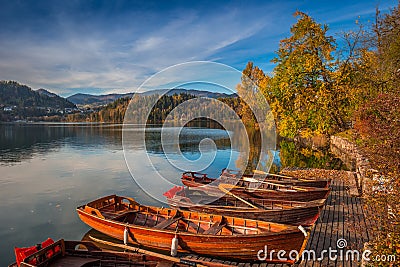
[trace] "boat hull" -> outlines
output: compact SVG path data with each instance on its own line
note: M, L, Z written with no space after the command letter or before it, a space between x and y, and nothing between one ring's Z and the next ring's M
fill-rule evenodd
M125 227L128 231L128 239L129 243L138 244L145 247L169 251L171 250L171 242L175 235L178 239L178 252L193 253L207 256L246 261L260 261L257 255L267 247L269 251L274 250L276 251L283 250L288 253L292 250L296 250L301 254L308 240L301 231L294 227L285 227L285 229L292 229L279 232L264 232L256 234L240 235L212 235L200 234L170 230L155 229L154 227L140 226L126 223L111 219L102 218L101 213L97 212L91 207L82 206L77 209L78 215L83 222L100 232L120 240L124 240L124 235ZM279 260L275 254L274 257L266 259L267 262L294 263L293 259ZM234 221L240 222L245 220L232 217L223 217L233 225ZM192 214L195 216L202 216L206 217L211 221L215 215L203 214L197 213L201 215ZM285 226L276 224L274 227ZM254 223L249 220L247 222Z
M304 202L313 201L321 199L326 199L330 193L330 189L326 188L311 188L301 187L305 190L279 190L258 188L254 188L239 187L237 186L230 190L230 192L237 196L241 197L256 198L271 199L291 201L299 201ZM206 185L193 181L182 179L182 183L188 187L203 191L208 194L214 196L222 196L223 194L220 189L216 186L209 184Z
M158 257L137 253L118 252L109 249L103 250L99 248L96 244L86 241L65 241L62 239L54 243L37 251L29 256L25 257L19 264L16 262L9 265L9 267L32 267L36 266L57 267L63 266L74 267L89 267L108 266L131 267L138 267L142 266L151 267L155 267L167 262L166 260ZM172 266L172 262L168 262L169 266Z
M229 171L222 171L220 178L209 178L206 174L202 174L194 172L187 172L183 173L182 177L182 181L187 180L192 180L198 183L204 184L208 184L212 182L231 183L244 187L250 187L253 182L251 180L258 180L263 183L258 184L258 188L270 188L272 184L277 184L285 186L302 186L306 187L327 188L330 186L331 180L329 179L303 179L294 177L284 176L276 175L278 176L256 174L250 175L238 173L232 173Z
M294 225L313 226L319 217L323 204L317 204L310 206L287 208L289 209L259 209L249 208L231 207L218 205L214 202L207 205L202 205L189 203L177 197L167 199L169 206L181 209L186 209L199 212L223 215L244 218L274 222Z

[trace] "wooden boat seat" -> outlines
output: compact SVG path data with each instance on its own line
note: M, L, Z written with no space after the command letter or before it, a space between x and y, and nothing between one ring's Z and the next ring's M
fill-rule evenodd
M182 218L183 217L179 216L177 217L172 217L168 219L161 222L154 226L154 228L159 229L164 229L171 225Z
M222 228L226 226L226 223L217 222L213 224L210 228L203 232L203 234L205 234L216 235L220 230L221 232Z
M104 217L105 218L110 220L114 220L121 221L120 218L124 218L125 220L121 222L126 222L124 221L128 218L127 217L126 215L140 212L136 210L123 210L125 211L109 212L104 212L102 213Z
M59 258L47 265L49 267L59 267L78 266L85 266L90 263L95 263L100 261L99 259L87 258L76 257L70 256L64 256L66 257Z

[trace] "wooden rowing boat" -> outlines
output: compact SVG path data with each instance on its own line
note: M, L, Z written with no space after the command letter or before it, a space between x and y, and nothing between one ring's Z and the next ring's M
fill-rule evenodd
M221 197L222 194L219 185L225 185L229 187L230 192L240 197L257 198L276 199L290 201L313 201L327 198L330 192L330 188L322 188L298 186L285 185L269 182L248 183L244 185L240 180L228 179L213 179L206 177L205 175L194 172L185 172L182 176L181 180L183 184L191 188L196 188L205 192L210 195ZM203 181L210 179L213 181L209 183ZM203 177L199 181L199 176Z
M84 241L65 241L61 239L32 253L19 261L13 263L8 267L60 267L64 266L73 267L83 267L115 266L124 267L146 266L151 267L160 266L160 263L166 263L170 266L174 266L168 261L158 257L146 255L142 253L132 253L112 251L108 250L106 251L102 250L92 242ZM25 248L15 248L26 252L35 250L35 246L31 247Z
M77 208L78 214L81 220L93 228L114 238L149 248L164 250L175 249L179 252L186 252L222 258L249 261L258 261L257 254L265 249L278 251L282 250L288 253L292 250L298 251L300 256L305 247L309 236L304 228L282 224L225 216L209 214L192 211L180 211L176 209L155 207L141 205L131 198L111 195L99 199ZM272 254L272 258L266 258L268 262L293 263L296 261L291 259L282 260L278 259L276 254Z
M325 202L325 199L309 202L304 202L286 201L270 199L244 198L245 202L231 196L226 196L216 199L209 196L201 191L188 189L183 187L175 187L163 194L167 198L168 204L172 207L187 210L223 215L252 219L261 220L294 225L311 226L315 223ZM250 203L256 207L249 206L246 202Z
M240 179L245 184L241 186L246 186L246 181L247 183L254 179L261 181L270 182L284 185L303 186L309 187L328 188L331 182L331 179L322 179L300 178L296 177L277 174L268 173L261 171L257 170L253 170L253 174L243 174L241 171L229 169L223 169L221 173L221 177L229 179L230 178L237 180Z
M303 186L307 187L328 188L330 184L331 180L317 180L303 179L292 177L285 176L281 175L276 175L272 176L271 174L261 175L263 174L251 174L253 175L242 174L238 171L226 169L224 169L221 174L220 178L209 178L206 174L194 172L187 172L183 173L182 177L182 181L185 185L189 186L190 182L193 181L203 184L209 184L215 182L234 184L244 187L250 187L254 184L259 184L258 188L268 188L272 184L284 185L289 186Z

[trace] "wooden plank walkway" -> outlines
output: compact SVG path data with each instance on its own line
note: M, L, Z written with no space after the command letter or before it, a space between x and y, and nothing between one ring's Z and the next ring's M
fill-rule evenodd
M370 235L367 229L370 229L371 222L367 220L364 211L362 200L361 198L350 196L348 189L343 180L338 179L333 181L331 185L331 192L316 224L312 230L305 250L315 250L315 258L312 253L310 261L307 255L301 262L294 265L296 267L320 267L333 266L337 267L360 266L364 243L369 241ZM272 264L260 263L254 264L223 261L190 255L191 259L199 259L227 264L242 267L277 267L290 266L286 264ZM358 261L356 253L353 260L352 254L348 250L356 250L360 252ZM323 250L328 251L330 247L332 251L332 259L330 259L328 252L321 254ZM334 261L334 256L338 257Z
M357 197L350 196L343 181L338 180L333 182L331 187L332 191L318 220L311 233L311 236L306 248L308 250L315 250L317 260L304 260L299 264L294 265L299 267L308 266L359 266L361 261L361 254L363 250L364 243L369 241L369 236L368 229L370 229L370 223L366 218L363 207L362 199ZM332 260L326 253L322 260L318 260L323 250L327 250L330 248L339 252L332 253L332 256L337 256L337 260ZM357 257L352 261L349 250L358 250L360 253L358 262Z

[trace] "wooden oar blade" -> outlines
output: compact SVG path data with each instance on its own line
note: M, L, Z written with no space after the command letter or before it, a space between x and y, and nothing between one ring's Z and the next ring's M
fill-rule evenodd
M246 204L252 207L253 208L257 209L259 208L254 205L245 200L238 196L237 196L225 188L226 187L231 187L233 185L225 184L219 184L218 187L221 191L234 197Z

